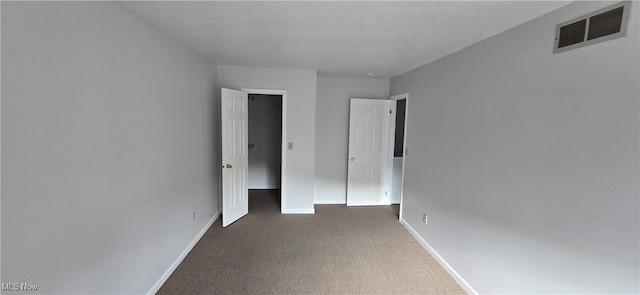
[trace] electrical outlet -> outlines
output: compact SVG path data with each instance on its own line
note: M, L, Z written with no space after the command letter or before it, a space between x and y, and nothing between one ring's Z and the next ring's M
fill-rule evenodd
M192 221L196 221L196 213L194 210L192 213Z
M426 213L423 213L423 223L426 224L428 223L428 217Z

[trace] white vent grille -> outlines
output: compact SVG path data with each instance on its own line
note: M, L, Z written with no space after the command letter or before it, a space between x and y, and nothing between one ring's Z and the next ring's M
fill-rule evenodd
M581 47L596 43L626 36L626 32L631 2L625 1L605 8L560 24L556 26L556 30L554 48L554 53L558 53L564 51Z

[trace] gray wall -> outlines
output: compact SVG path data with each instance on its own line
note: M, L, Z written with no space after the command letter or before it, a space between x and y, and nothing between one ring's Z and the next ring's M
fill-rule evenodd
M315 126L316 85L317 76L315 71L299 70L232 67L218 66L218 86L224 88L238 89L245 88L272 89L287 90L287 141L293 143L293 149L287 151L285 172L286 180L286 192L287 196L282 203L283 213L314 213L314 190L315 138L314 134Z
M218 211L218 170L214 165L214 155L219 154L217 142L219 128L215 98L216 69L205 60L111 2L29 2L15 3L2 1L2 8L2 228L2 282L21 282L38 284L40 293L70 293L127 294L146 293ZM192 210L197 212L197 221L191 222Z
M248 164L248 185L249 189L275 189L280 187L282 143L281 139L282 127L281 123L282 119L281 115L282 111L281 96L269 95L250 95L248 102L248 143L255 146L249 149Z
M346 201L349 116L349 106L350 98L374 98L387 99L389 92L389 79L375 78L347 78L318 76L318 82L316 107L316 125L315 134L317 145L316 151L315 186L315 202L327 204L345 204Z
M555 25L612 4L597 2L577 2L391 80L391 94L410 92L407 162L402 217L479 293L639 293L639 288L639 66L639 3L634 3L627 37L552 55ZM420 223L423 212L429 214L429 225Z

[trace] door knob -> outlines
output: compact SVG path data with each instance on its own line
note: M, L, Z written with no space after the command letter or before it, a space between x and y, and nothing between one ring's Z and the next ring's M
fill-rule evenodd
M351 157L350 161L353 162L355 161L355 158L353 157Z
M226 168L230 169L231 167L232 169L232 165L230 164L226 164Z

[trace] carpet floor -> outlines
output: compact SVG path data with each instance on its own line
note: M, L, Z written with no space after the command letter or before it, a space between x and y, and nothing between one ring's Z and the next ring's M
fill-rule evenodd
M220 218L214 223L156 294L465 294L465 292L410 234L397 220L397 209L390 206L360 207L347 207L343 205L316 205L316 215L280 215L278 191L261 190L249 192L249 214L226 228L222 228Z

